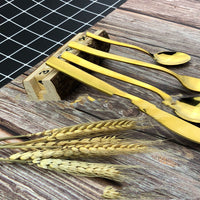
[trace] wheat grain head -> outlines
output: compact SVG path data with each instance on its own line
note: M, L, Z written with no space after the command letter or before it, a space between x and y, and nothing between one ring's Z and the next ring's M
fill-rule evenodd
M119 191L114 187L110 185L108 186L106 186L103 191L102 197L106 199L122 199L122 197L120 191Z
M105 143L92 143L84 144L70 145L62 146L62 148L48 149L35 150L24 152L19 152L12 155L10 157L11 160L17 160L15 159L26 160L40 158L53 158L66 157L70 158L83 157L107 156L117 155L122 154L128 154L142 152L146 151L148 149L147 146L142 145L138 144L133 144L120 142L115 144Z
M122 169L131 167L129 166L121 165L117 165L100 163L94 163L78 161L71 160L55 159L44 159L40 160L36 159L32 162L37 164L37 166L42 168L56 171L73 175L91 177L99 177L117 181L123 181L125 177L121 170Z

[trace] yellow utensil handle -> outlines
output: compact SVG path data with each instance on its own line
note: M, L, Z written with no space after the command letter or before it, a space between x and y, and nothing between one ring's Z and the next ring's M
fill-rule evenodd
M181 136L182 136L188 139L197 143L200 143L200 128L197 127L187 122L168 113L156 107L155 105L148 102L140 98L127 93L122 91L115 87L89 74L80 69L79 69L68 63L57 58L52 56L52 57L47 60L46 63L48 65L84 83L95 88L104 92L111 95L117 95L131 100L133 104L135 104L139 109L147 114L156 120L164 126L169 129Z
M142 111L150 116L161 124L166 127L170 130L185 138L186 138L192 141L200 144L200 128L189 123L179 118L164 111L160 109L155 106L154 107L148 101L149 105L150 106L145 109L143 107ZM139 104L138 106L134 100L132 102L139 107L140 107ZM147 103L146 105L148 105ZM131 100L131 97L130 98Z
M140 66L145 67L162 71L170 74L176 77L178 77L178 75L174 72L158 65L153 64L129 58L128 58L121 56L105 52L89 47L84 45L77 42L72 42L74 41L70 42L69 42L68 46L75 49L91 54L96 56L101 57L108 59L114 60L131 64L134 64Z
M126 43L121 42L113 40L103 37L99 36L89 32L86 32L86 36L90 37L97 40L112 44L125 47L132 48L143 52L151 56L152 56L152 54L146 50L140 47Z
M116 94L120 96L125 97L126 94L128 94L109 84L82 70L74 66L69 63L57 58L58 57L51 56L46 62L47 65L53 68L70 76L81 82L86 84L105 93L109 95L113 95ZM132 100L136 101L140 100L140 98L135 96L132 96ZM146 101L144 100L143 100L144 102Z
M113 77L113 78L139 86L155 92L160 95L163 99L170 103L172 99L168 94L157 88L151 85L141 81L135 79L124 75L108 69L95 64L84 59L71 53L66 51L61 56L62 58L79 65L90 70L103 74L107 76Z

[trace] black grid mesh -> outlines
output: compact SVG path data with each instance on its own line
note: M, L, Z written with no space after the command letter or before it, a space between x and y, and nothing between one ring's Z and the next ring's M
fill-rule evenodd
M1 25L0 34L0 44L1 48L0 55L1 64L0 69L0 87L1 87L39 62L56 50L79 32L84 31L127 0L83 0L85 1L77 0L11 0L7 1L3 1L1 1L0 8L1 17L0 20Z

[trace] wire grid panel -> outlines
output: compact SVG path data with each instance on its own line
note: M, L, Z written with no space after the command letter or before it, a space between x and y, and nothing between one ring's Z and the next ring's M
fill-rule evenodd
M1 62L0 71L0 87L1 87L32 67L55 51L72 37L79 32L83 32L123 3L126 1L124 0L83 0L85 1L77 0L31 0L1 0L0 7L0 11L1 15L0 20L1 25L0 32L0 58Z

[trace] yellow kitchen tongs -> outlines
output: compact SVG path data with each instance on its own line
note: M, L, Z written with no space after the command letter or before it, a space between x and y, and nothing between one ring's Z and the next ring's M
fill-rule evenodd
M60 59L53 56L46 61L47 65L58 70L90 86L110 95L116 95L129 99L134 104L142 111L150 116L161 124L175 133L194 142L199 143L200 143L200 128L185 121L156 107L155 105L138 97L134 96L115 87L78 68Z

